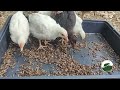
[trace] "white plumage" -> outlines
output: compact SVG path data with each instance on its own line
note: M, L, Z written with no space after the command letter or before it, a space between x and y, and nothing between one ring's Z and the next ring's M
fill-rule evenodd
M86 35L82 27L82 23L83 21L75 12L76 18L76 23L73 29L74 34L77 35L79 35L83 38L81 39L85 39ZM52 16L52 12L55 12L53 11L39 11L38 13L50 16Z
M30 32L31 32L33 36L40 40L54 40L58 37L62 37L63 38L67 41L68 41L68 36L67 31L58 24L57 25L56 21L49 16L37 13L32 13L34 14L30 14L29 17L30 28ZM39 48L43 47L40 42L40 47Z
M52 15L52 11L40 11L37 13L50 16Z
M76 17L76 23L73 30L75 35L79 35L83 38L81 39L85 39L86 35L83 29L82 24L83 20L75 13Z
M63 12L64 11L38 11L39 14L47 15L52 17L53 16L57 14L59 14Z
M19 11L15 13L11 18L10 22L9 31L11 35L10 34L11 39L14 43L18 44L22 52L24 46L26 43L28 39L29 35L29 24L27 18L24 16L22 11Z

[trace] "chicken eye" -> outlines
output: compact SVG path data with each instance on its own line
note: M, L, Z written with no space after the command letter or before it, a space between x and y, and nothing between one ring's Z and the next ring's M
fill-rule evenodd
M64 36L64 34L60 34L63 36Z

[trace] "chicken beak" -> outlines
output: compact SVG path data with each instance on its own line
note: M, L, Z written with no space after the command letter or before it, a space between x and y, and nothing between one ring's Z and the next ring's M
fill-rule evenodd
M21 52L23 51L23 48L20 48Z
M20 43L19 48L20 46L21 53L23 50L23 43Z
M64 39L66 44L67 42L68 44L68 37L66 37Z

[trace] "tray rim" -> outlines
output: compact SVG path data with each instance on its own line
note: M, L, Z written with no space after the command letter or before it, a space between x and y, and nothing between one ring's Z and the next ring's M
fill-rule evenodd
M32 76L26 77L28 76L24 77L0 77L0 79L120 79L120 75L80 75L78 76Z
M7 27L10 21L11 16L9 16L1 29L0 34L0 42L2 40L3 36L7 30L6 27L7 29L6 25Z

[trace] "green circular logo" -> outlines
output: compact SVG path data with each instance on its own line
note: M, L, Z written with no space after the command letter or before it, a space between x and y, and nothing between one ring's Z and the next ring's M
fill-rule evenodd
M106 60L102 62L101 65L102 70L106 72L111 72L112 70L113 63L109 60Z

